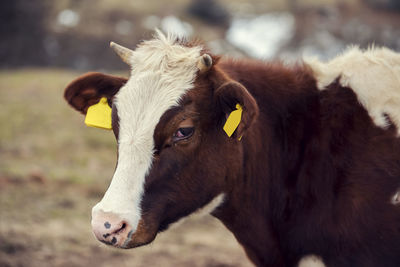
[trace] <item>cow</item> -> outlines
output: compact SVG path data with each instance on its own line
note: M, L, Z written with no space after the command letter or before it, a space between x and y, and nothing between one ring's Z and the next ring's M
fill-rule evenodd
M153 241L158 233L167 229L169 225L214 202L211 213L227 227L243 247L249 259L257 266L321 266L336 267L377 266L400 267L400 110L400 55L388 49L375 47L365 51L355 47L327 63L310 58L290 65L277 61L266 62L252 59L235 59L214 55L200 42L157 31L153 39L141 42L134 51L111 42L115 51L131 68L129 79L95 72L85 74L72 81L65 89L65 99L76 110L85 114L90 106L105 98L112 111L112 128L118 144L117 165L110 185L103 198L92 208L92 228L97 240L118 248L132 248L145 245ZM224 130L234 111L236 118L230 131Z

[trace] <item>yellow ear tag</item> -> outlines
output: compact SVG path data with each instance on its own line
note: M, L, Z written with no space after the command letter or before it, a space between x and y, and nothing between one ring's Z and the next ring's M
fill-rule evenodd
M108 130L112 129L111 124L111 109L108 104L107 99L108 98L102 97L98 103L93 105L88 108L85 120L85 124L88 126L93 127L105 129L109 129Z
M242 114L242 107L240 104L236 104L236 110L235 110L230 113L224 126L223 129L230 138L234 132L237 128L241 120ZM240 140L241 136L239 139Z

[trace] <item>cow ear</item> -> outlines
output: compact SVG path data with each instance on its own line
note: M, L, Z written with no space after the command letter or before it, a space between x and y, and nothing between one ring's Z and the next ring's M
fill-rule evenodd
M88 107L95 104L99 102L102 97L106 97L108 99L108 103L111 104L111 99L128 80L125 78L116 76L108 75L101 73L94 72L90 72L83 75L79 77L70 83L65 89L64 96L67 102L75 109L83 114L86 114Z
M258 116L259 110L256 101L253 97L243 85L235 81L228 81L220 86L215 92L216 97L220 107L224 115L225 126L227 126L226 120L231 124L230 120L231 120L233 116L232 112L235 112L238 108L242 110L241 117L237 114L239 118L237 121L240 124L234 126L234 131L233 136L240 139L244 135L246 130L252 125ZM230 134L224 129L228 135Z

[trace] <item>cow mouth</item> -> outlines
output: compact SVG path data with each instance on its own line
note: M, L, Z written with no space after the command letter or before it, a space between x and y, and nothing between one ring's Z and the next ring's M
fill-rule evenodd
M140 220L137 228L136 231L130 230L127 234L126 238L120 244L116 245L110 244L116 247L125 249L129 249L146 245L152 242L156 237L158 230L157 232L157 227L150 227L150 225L149 224L145 224L143 220Z

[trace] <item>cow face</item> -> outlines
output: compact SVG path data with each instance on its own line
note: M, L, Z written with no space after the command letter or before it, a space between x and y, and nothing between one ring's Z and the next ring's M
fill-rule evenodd
M143 43L134 51L114 45L124 61L132 67L130 80L96 73L84 75L73 82L66 88L65 97L72 106L84 113L90 103L94 103L103 96L107 97L112 108L112 125L118 144L118 163L111 183L103 198L92 210L92 225L94 233L99 240L116 247L129 248L146 244L152 241L158 232L167 228L172 223L204 206L217 197L228 195L235 178L240 175L242 163L241 142L238 140L255 119L258 111L256 102L242 85L229 79L215 64L217 60L204 52L202 47L185 45L172 36L166 37L159 33L157 38ZM231 139L222 130L226 118L238 102L243 108L242 120Z

